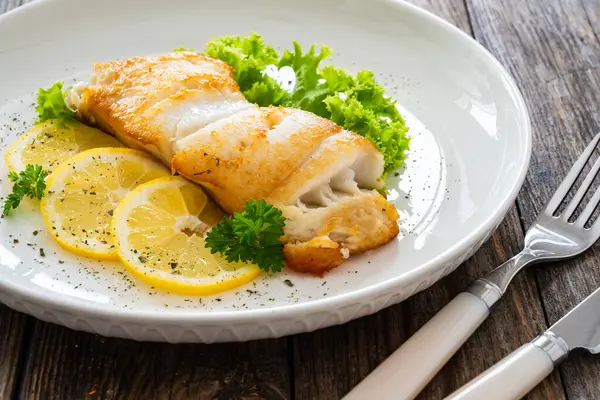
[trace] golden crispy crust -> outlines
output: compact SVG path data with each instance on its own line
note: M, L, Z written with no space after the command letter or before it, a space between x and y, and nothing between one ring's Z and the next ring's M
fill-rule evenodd
M286 266L298 272L322 277L327 272L341 265L344 261L344 257L341 248L348 249L349 254L358 254L378 247L390 241L399 234L399 228L392 214L390 217L377 233L370 236L366 236L352 247L352 250L345 246L341 246L337 243L331 240L327 243L328 237L320 237L304 242L286 243L284 246L284 255L286 262Z
M398 235L399 229L397 222L399 215L396 208L378 192L374 191L367 195L351 198L329 212L327 224L318 231L318 235L333 235L341 239L344 246L349 249L351 254L359 253L376 248L388 242Z
M309 158L324 139L341 131L341 127L328 120L302 110L273 107L268 107L252 111L241 117L232 118L228 123L219 125L218 130L212 131L214 125L209 125L200 132L186 139L183 150L176 152L172 160L172 168L184 176L207 187L224 209L230 213L240 211L248 199L269 198L272 193L286 183L290 176ZM268 137L285 118L302 124L300 130L289 129L292 133L283 140Z
M136 57L126 60L120 60L94 64L95 78L83 91L81 105L78 110L81 117L99 126L106 131L112 133L129 146L149 151L166 162L170 162L171 152L171 137L166 135L162 128L154 123L155 119L147 117L144 112L159 101L169 98L177 98L179 91L188 89L240 91L233 77L232 68L224 62L212 59L201 54L189 52L178 52L152 57Z
M315 238L308 242L294 243L289 243L284 245L284 255L286 262L286 266L298 272L311 274L318 276L322 276L328 271L342 264L344 260L338 244L326 238Z
M283 240L287 265L298 271L320 275L342 263L342 248L347 249L349 254L356 254L379 247L388 242L398 235L399 229L397 222L399 215L395 207L376 191L353 196L333 206L319 209L313 209L303 212L294 207L286 206L280 206L286 219L286 231Z

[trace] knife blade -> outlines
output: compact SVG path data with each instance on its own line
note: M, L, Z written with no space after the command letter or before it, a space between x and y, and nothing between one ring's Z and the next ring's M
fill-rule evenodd
M600 353L600 287L564 316L547 330L565 342L569 351L578 348L586 349L593 354Z

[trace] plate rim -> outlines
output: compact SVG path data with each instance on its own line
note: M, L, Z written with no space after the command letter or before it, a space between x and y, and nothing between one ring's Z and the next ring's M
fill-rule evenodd
M91 303L80 303L67 296L57 296L20 285L7 280L0 280L0 291L39 305L50 306L56 311L68 312L74 315L108 319L114 321L153 324L182 324L193 323L199 327L205 324L229 322L244 323L271 320L292 320L296 317L337 310L351 303L371 301L383 294L393 294L410 285L442 271L443 266L467 251L488 234L496 229L498 221L502 221L517 197L521 189L529 169L532 150L532 131L530 114L526 103L514 79L502 64L482 45L472 37L444 19L424 9L403 0L384 0L384 4L400 8L428 20L463 42L480 54L482 61L488 63L499 76L508 95L517 107L518 119L522 124L524 140L517 179L513 182L510 191L506 191L495 210L472 232L437 256L403 274L358 290L296 304L291 304L247 310L221 310L208 312L195 309L172 309L170 313L126 308L108 308L102 305ZM0 16L0 24L5 20L50 2L60 2L67 3L73 0L37 0L12 10Z

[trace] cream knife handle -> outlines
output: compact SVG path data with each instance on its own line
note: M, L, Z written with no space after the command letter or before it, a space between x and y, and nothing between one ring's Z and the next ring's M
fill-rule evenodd
M362 400L372 398L379 400L407 400L415 398L419 393L459 348L471 335L489 314L488 305L479 297L466 291L459 294L358 385L344 397L344 400Z
M550 355L540 347L532 343L528 343L520 348L448 397L445 400L517 400L523 397L553 371L554 363Z

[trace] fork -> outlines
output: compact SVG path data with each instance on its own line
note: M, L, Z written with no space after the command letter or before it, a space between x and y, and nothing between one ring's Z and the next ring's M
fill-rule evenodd
M594 164L563 211L559 212L560 207L566 200L600 140L599 133L590 143L568 173L545 208L526 232L523 250L484 277L473 282L464 292L460 293L347 395L343 400L357 400L367 399L376 394L378 400L392 399L413 400L425 386L489 315L491 307L499 301L518 272L527 266L535 263L561 260L579 255L595 243L600 236L600 222L595 221L591 227L586 226L600 202L600 187L596 191L579 216L572 220L600 169L600 157Z

